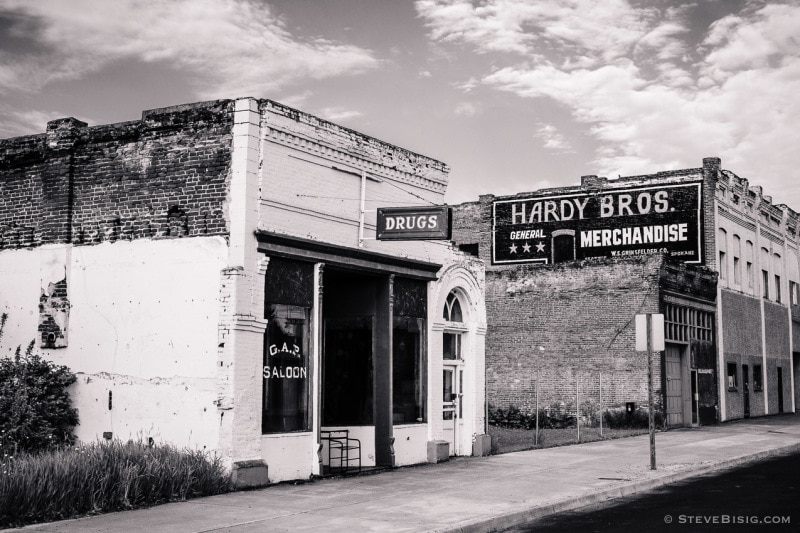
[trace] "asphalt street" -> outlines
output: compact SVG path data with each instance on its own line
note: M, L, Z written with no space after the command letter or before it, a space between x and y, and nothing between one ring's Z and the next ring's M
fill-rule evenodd
M733 469L663 486L642 495L616 500L612 506L597 506L559 513L506 530L509 533L554 533L558 532L603 533L620 533L634 531L644 531L658 533L686 533L698 531L750 531L754 533L764 531L788 532L800 531L800 454L792 454Z

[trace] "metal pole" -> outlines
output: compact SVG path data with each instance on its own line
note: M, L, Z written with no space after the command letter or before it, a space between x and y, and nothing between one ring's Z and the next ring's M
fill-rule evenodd
M576 416L577 438L577 442L580 443L580 409L579 404L580 406L579 399L579 378L576 372Z
M538 446L539 421L539 369L536 372L536 382L535 405L536 412L535 419L535 446Z
M601 440L603 437L603 420L604 414L602 394L602 373L600 370L599 375L599 390L600 412L600 434Z
M649 412L649 426L650 448L650 470L656 470L655 432L654 431L654 415L653 392L652 369L652 314L648 313L646 317L647 343L648 373L648 390Z
M360 205L359 212L359 227L358 246L359 248L363 247L364 235L364 227L365 207L366 185L366 171L362 170L361 173Z

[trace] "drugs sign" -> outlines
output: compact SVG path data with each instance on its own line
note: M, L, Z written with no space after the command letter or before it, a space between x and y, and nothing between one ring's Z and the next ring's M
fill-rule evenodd
M448 206L427 206L423 207L377 208L377 224L376 239L381 240L445 240L450 239L451 231L451 212Z

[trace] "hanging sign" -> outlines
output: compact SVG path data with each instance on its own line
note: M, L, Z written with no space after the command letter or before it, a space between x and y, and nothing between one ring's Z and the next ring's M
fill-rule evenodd
M702 263L702 198L700 182L692 182L621 189L610 189L595 193L582 192L562 195L519 197L493 202L493 263L549 263L555 261L593 257L611 257L663 253L687 263Z
M451 209L447 206L423 206L419 207L377 208L377 223L376 236L377 240L449 240L451 235Z

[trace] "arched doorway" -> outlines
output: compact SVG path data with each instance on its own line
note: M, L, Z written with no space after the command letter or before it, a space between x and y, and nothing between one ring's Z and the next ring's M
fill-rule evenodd
M442 312L442 318L444 322L444 329L442 335L442 425L443 439L449 443L450 455L458 455L463 452L460 445L461 437L465 431L464 422L464 394L465 390L464 377L465 363L463 349L463 338L467 330L464 324L464 315L457 289L452 289L446 297Z

